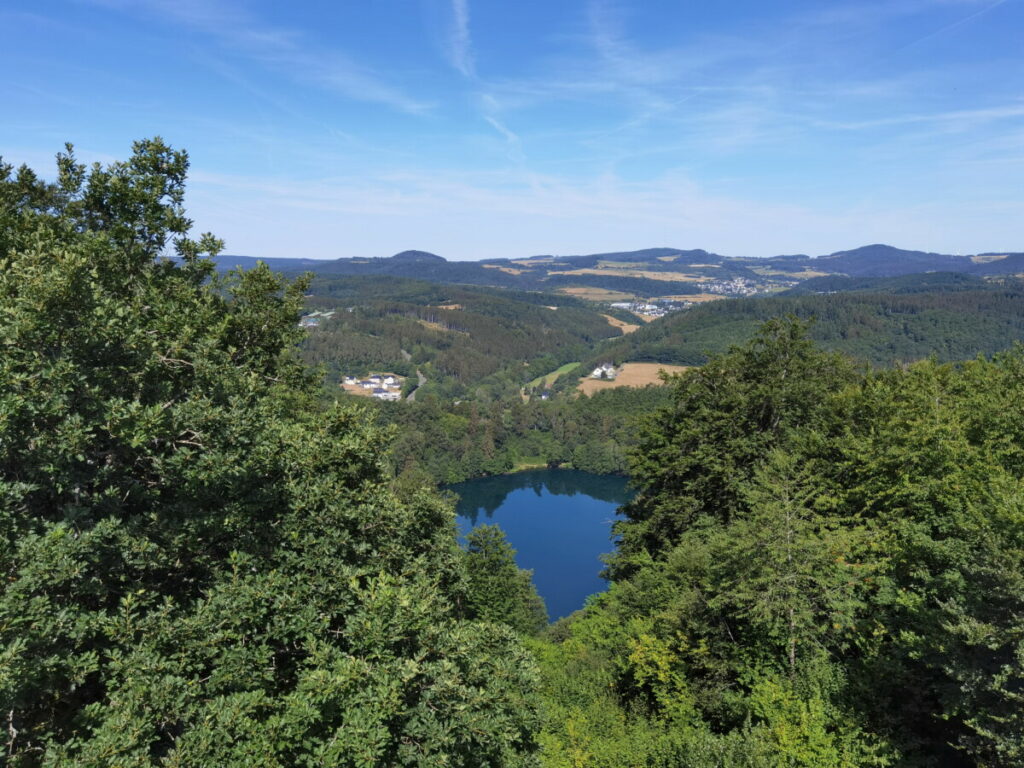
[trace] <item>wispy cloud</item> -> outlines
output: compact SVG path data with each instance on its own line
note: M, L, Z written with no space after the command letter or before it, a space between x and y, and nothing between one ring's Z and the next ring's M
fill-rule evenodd
M269 236L265 222L259 222L260 240L249 231L265 215L302 221L309 237L319 243L345 243L342 248L303 249L303 255L322 258L357 255L384 256L406 247L424 247L451 258L513 257L541 253L576 253L657 245L706 248L731 255L770 255L786 252L826 253L868 242L892 242L929 250L973 252L1006 248L1019 241L1013 217L1024 213L1021 200L999 200L997 194L971 201L954 200L895 204L881 200L848 207L809 206L772 199L713 193L686 176L673 173L639 184L606 174L578 180L521 171L475 173L408 170L398 173L297 183L233 176L197 174L194 180L203 203L201 217L222 221L217 233L227 237L232 251L267 256L293 255L294 238ZM230 201L230 210L221 208L220 200ZM459 240L452 240L450 231L459 231ZM215 207L205 210L206 198Z
M902 46L901 50L903 50L919 45L948 33L973 21L979 17L987 13L1004 4L1008 0L995 0L994 2L990 2L982 8L943 26Z
M452 22L449 40L449 54L452 64L464 77L475 77L475 65L470 32L470 14L468 0L451 0Z
M927 125L947 130L956 130L960 131L973 130L994 122L1024 117L1024 102L988 108L927 113L906 114L869 120L838 122L822 121L821 126L851 131L909 125Z
M318 48L297 31L264 25L241 7L222 0L90 0L93 4L124 11L139 10L157 15L215 40L228 49L262 65L279 71L301 83L311 85L354 100L380 104L403 112L416 114L429 111L432 105L389 83L377 73L353 60L342 51Z

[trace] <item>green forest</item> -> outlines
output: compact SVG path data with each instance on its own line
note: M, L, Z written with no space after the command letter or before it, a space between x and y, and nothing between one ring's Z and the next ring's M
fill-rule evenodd
M685 365L702 365L708 358L750 338L758 326L772 317L792 315L805 320L814 319L809 335L823 347L882 367L936 356L941 361L957 361L1004 350L1024 337L1024 285L1014 277L990 283L964 275L946 274L883 279L815 278L791 292L799 295L747 298L715 302L667 317L611 344L585 364L611 358L617 361L644 361Z
M623 337L586 304L552 297L402 282L391 296L374 278L316 288L261 267L218 275L212 259L224 246L211 234L193 235L184 205L188 155L154 139L137 142L127 161L84 166L67 146L53 180L0 163L0 709L0 766L549 766L553 767L870 766L1010 768L1024 761L1024 348L1012 345L1021 299L1012 285L903 294L856 293L723 303ZM500 529L484 525L458 544L452 503L436 484L538 464L628 473L638 493L615 525L616 548L605 564L610 587L568 618L549 625L543 602ZM655 359L684 342L675 360L701 364L661 386L523 401L518 388L599 345L632 345L629 359ZM368 404L338 395L328 348L351 340L346 365L428 367L439 382L416 403ZM312 299L337 310L337 320L309 335L297 323ZM719 313L729 319L697 360L688 358L699 324Z
M479 398L516 396L525 383L565 363L589 354L596 343L622 335L600 312L571 297L478 287L451 286L397 278L313 278L304 304L308 309L335 312L308 336L301 347L307 364L324 366L328 382L337 385L340 374L388 371L411 377L419 369L427 380L424 391L447 399L470 396Z

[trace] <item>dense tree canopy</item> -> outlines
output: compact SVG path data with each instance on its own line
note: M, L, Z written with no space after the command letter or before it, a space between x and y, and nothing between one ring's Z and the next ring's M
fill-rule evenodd
M517 568L514 558L515 551L508 543L503 532L497 525L478 525L467 534L466 566L468 585L468 603L474 615L483 620L507 625L525 634L536 634L548 624L547 609L532 583L532 572Z
M467 621L464 569L450 508L427 490L392 492L380 453L389 436L350 409L317 410L316 386L292 353L304 284L284 282L264 268L216 279L205 255L221 247L211 235L192 240L182 204L187 158L158 140L138 142L129 161L86 169L69 152L59 157L59 181L46 184L28 170L0 166L0 600L0 701L4 722L0 761L9 766L150 765L521 765L533 760L535 668L508 628ZM162 258L172 248L180 260Z
M449 406L429 392L413 409L322 405L322 391L296 350L305 281L288 282L262 267L217 277L207 257L221 247L210 234L191 240L183 201L187 157L156 140L137 143L129 161L88 168L61 154L54 184L0 163L0 710L0 763L12 766L234 766L409 765L694 766L970 766L1008 768L1024 761L1024 348L952 365L932 359L883 371L864 370L811 344L799 319L771 319L751 340L656 388L542 402L520 400L518 386L561 362L543 354L505 381L514 391ZM429 486L540 461L611 472L625 469L624 445L638 493L616 528L620 545L608 562L611 589L544 632L544 607L499 529L483 526L457 547L452 510ZM548 323L552 355L602 327L590 318L522 297L535 321L513 332L525 345ZM420 323L456 322L458 309L426 318L411 294L338 324L403 327L409 340L438 332ZM505 304L496 300L471 321L482 352L499 350ZM384 456L396 426L403 434L393 454ZM1004 309L1014 296L987 292ZM874 298L838 302L842 312Z
M1024 518L1021 505L1024 464L1024 348L956 365L925 361L905 368L856 374L842 361L809 345L799 322L773 320L750 342L675 380L673 402L650 418L631 462L639 493L618 529L623 541L609 565L616 582L596 603L552 631L553 644L538 643L550 708L542 740L549 764L564 765L1017 766L1023 761L1021 699L1024 688Z
M615 361L644 361L697 366L749 339L761 324L775 317L793 315L804 320L815 319L808 335L822 347L882 367L938 356L941 361L958 361L1005 350L1024 337L1024 286L1018 278L1003 278L990 283L957 275L912 275L900 278L852 280L823 277L814 294L753 297L706 303L666 317L612 343L584 360L584 367L611 358Z

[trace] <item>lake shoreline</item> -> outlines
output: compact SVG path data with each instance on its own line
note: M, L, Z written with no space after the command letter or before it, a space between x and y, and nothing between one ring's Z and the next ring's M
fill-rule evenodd
M605 566L599 556L615 551L612 523L621 518L619 509L634 496L625 476L600 475L575 469L543 467L479 478L446 487L458 498L456 505L460 541L479 524L496 524L503 530L510 545L515 549L517 567L534 571L534 585L546 604L552 622L582 607L587 596L606 590L607 584L599 575Z
M505 472L480 475L453 482L445 482L437 484L439 489L446 490L452 486L489 478L509 477L532 471L558 471L581 472L600 477L616 477L629 479L629 472L600 473L563 465L551 466L545 463L517 465L510 470Z

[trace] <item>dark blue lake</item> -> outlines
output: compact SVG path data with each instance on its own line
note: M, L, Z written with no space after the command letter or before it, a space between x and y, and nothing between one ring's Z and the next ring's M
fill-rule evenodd
M598 556L615 549L611 538L611 527L617 508L633 497L624 477L595 475L573 470L533 470L514 474L484 478L449 486L461 498L457 507L460 531L463 535L478 524L497 524L505 531L508 541L517 551L516 560L519 567L533 570L536 587L543 598L552 622L582 607L587 596L605 590L606 582L598 576L603 566Z

